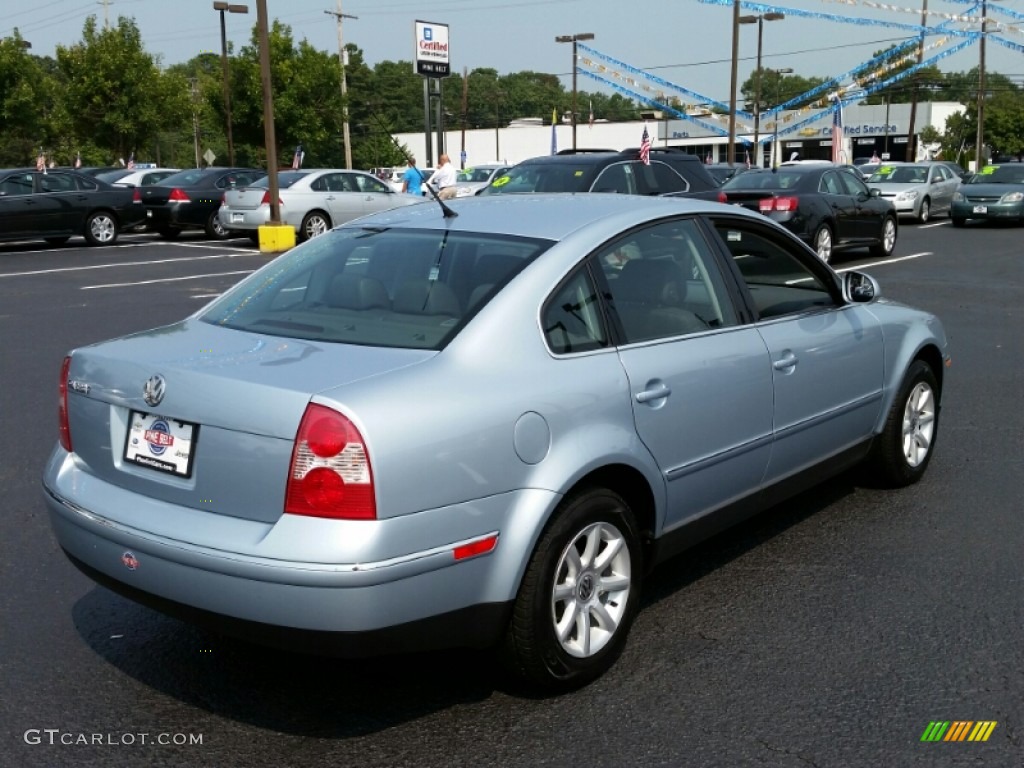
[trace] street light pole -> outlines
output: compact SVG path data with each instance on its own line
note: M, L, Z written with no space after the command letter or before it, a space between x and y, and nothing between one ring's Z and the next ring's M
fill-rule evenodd
M770 12L762 14L742 16L738 20L740 24L758 23L757 58L755 78L754 123L754 145L758 167L762 167L762 153L758 142L759 138L759 123L761 100L762 46L763 36L763 22L785 19L784 13L774 12Z
M220 24L222 55L223 93L226 117L226 131L229 165L234 166L235 162L234 155L232 127L232 120L229 83L229 65L227 53L226 33L225 12L248 14L248 6L243 4L230 4L226 2L214 1L213 8L220 13Z
M777 167L778 149L778 125L781 112L777 111L775 116L772 149L772 168ZM781 69L771 70L777 74L775 99L777 108L781 100L781 82L783 74L792 74L793 68L779 68Z
M558 36L555 39L556 42L563 43L572 42L572 112L571 116L572 134L572 147L574 151L577 146L576 136L577 114L577 41L590 40L594 39L594 34L590 33L578 33L578 34Z

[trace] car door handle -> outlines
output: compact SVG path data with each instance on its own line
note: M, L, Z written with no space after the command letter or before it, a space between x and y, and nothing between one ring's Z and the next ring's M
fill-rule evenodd
M327 200L334 200L337 198L333 195L330 195L325 198Z
M660 384L653 388L639 392L635 396L636 401L641 404L668 397L671 393L671 389L666 384Z
M773 362L773 368L778 371L783 371L792 370L798 364L798 358L791 352L786 352L782 358Z

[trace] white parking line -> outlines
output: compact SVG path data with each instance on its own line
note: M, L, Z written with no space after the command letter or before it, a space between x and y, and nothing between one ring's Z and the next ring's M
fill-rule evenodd
M939 221L927 224L922 224L917 226L916 229L933 228L942 226L946 226L950 223L948 219L945 221Z
M237 271L184 276L131 282L85 286L81 286L80 290L86 290L102 288L125 287L179 281L231 275L250 274L256 270L242 270Z
M896 258L878 261L870 262L856 266L835 270L836 272L841 273L856 270L860 270L874 266L890 264L919 258L926 256L934 255L934 252L922 252L918 253Z
M58 268L9 273L0 273L0 278L23 276L30 276L46 274L103 269L127 266L140 266L201 260L228 258L237 258L240 254L224 254L141 261L127 262Z
M216 245L197 243L173 243L178 247L196 248L205 249L217 249L221 250L228 249L252 255L259 255L259 251L255 251L251 248L245 248L233 246Z

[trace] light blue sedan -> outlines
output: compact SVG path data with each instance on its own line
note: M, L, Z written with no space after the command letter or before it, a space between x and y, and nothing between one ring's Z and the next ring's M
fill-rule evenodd
M921 479L934 452L948 348L936 317L880 298L877 282L859 271L838 276L798 239L756 212L699 200L579 194L473 198L399 208L341 226L280 256L199 312L171 326L73 350L60 374L60 439L43 473L45 496L57 541L76 565L100 583L168 613L268 642L353 655L450 646L495 647L506 666L538 688L567 691L608 670L622 649L640 602L641 584L654 565L724 527L859 462L876 482L901 487Z

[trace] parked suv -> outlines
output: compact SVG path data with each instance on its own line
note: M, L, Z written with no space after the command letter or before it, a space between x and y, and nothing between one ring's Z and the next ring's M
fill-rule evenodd
M651 149L649 166L640 161L638 147L619 151L610 150L567 150L554 155L537 157L521 162L496 178L478 194L538 193L543 192L600 192L647 195L677 194L713 200L719 200L719 185L698 157L678 149L666 148Z

